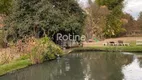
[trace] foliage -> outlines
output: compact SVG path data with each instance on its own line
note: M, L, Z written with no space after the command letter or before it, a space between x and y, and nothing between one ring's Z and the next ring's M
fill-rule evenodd
M12 5L12 0L0 0L0 13L3 14L9 14L10 13L11 5L12 7L11 3Z
M126 30L123 28L122 27L122 23L121 19L123 14L122 10L123 6L123 0L96 0L96 2L101 6L105 6L103 5L107 6L110 11L110 13L107 17L106 22L106 26L104 30L105 37L113 37L120 36L118 35Z
M35 49L34 47L31 53L31 60L33 64L42 63L44 61L55 59L57 56L61 56L63 53L60 47L54 44L49 38L45 37L44 38L37 40L37 46L35 46Z
M5 29L6 39L10 40L14 40L14 41L20 38L20 39L26 36L30 36L41 37L45 36L45 34L49 36L49 37L53 37L57 32L59 32L63 31L68 33L81 34L83 29L85 15L83 10L79 7L76 1L72 0L55 0L57 1L51 0L14 0L13 5L13 9L12 7L11 13L6 19L5 21L6 23Z
M96 1L99 5L103 5L107 6L109 10L113 10L115 8L117 7L115 6L122 5L122 2L125 0L96 0Z
M142 12L140 12L139 17L137 21L137 24L140 29L141 27L141 32L142 30L142 23L141 25L142 21Z
M106 18L109 13L109 11L107 7L102 7L98 6L95 2L94 4L91 0L89 0L89 3L90 7L86 8L86 10L88 14L87 18L86 19L86 25L85 29L86 35L91 36L93 35L93 37L100 39L102 39L104 36L103 30L104 30L106 23ZM92 37L88 38L90 39Z
M2 30L0 30L0 48L4 47L4 43L5 45L3 38L4 38L3 35Z
M136 22L133 17L129 14L124 14L123 17L123 22L124 22L123 26L126 30L126 32L125 32L121 35L126 35L127 36L132 35L130 33L132 32L136 29L137 25L136 23L135 25Z
M12 71L15 70L27 67L28 66L33 64L42 63L44 61L55 59L58 56L62 56L63 54L63 52L61 48L52 42L49 38L45 37L44 38L38 39L36 39L36 44L33 48L32 46L32 51L29 52L29 54L20 55L18 58L14 59L14 58L18 56L15 56L20 54L13 55L5 53L3 55L2 54L0 59L2 58L2 62L0 61L0 75L3 75L4 74Z

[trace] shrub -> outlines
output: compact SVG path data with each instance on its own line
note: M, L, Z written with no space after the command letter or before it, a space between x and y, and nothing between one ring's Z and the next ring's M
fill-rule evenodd
M30 58L33 64L41 63L45 61L54 59L58 56L62 56L63 52L61 48L55 44L53 44L55 43L51 41L48 37L44 37L44 38L37 40L36 41L36 45L32 50L30 56Z
M4 42L4 36L2 30L0 30L0 48L4 48L7 47L7 43Z
M85 12L79 7L78 3L74 0L35 0L12 0L12 7L11 12L6 18L4 22L5 22L5 29L4 29L6 33L5 37L10 41L15 41L19 39L26 37L24 36L28 36L43 37L45 32L49 37L53 37L55 34L56 33L60 32L73 33L80 35L82 34L84 24L85 16Z

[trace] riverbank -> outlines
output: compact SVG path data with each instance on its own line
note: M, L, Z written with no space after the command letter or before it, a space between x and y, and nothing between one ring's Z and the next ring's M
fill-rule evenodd
M19 60L13 61L9 63L1 65L0 66L0 76L2 76L6 74L12 73L14 71L22 69L30 66L34 65L36 64L33 64L31 60L27 58L24 59L22 60L23 59ZM52 59L47 61L55 60L56 58ZM61 56L63 56L62 54ZM42 63L44 63L43 61Z
M56 56L62 56L66 54L62 54L62 50L52 42L49 40L45 38L43 39L38 40L38 41L40 45L34 46L32 50L29 51L31 51L28 56L22 56L20 57L20 55L20 54L14 52L16 51L11 51L15 49L15 48L13 49L3 50L3 54L10 54L10 56L8 55L0 55L0 57L3 61L5 60L9 62L5 64L0 64L0 76L11 72L17 70L30 66L35 64L42 63L44 61L46 61L56 59ZM102 46L92 44L93 45L89 45L84 47L79 47L65 50L64 53L68 54L69 53L76 52L93 51L112 52L137 52L142 53L142 46L136 46L134 40L131 40L130 46L104 46L103 47L102 42L97 42ZM14 59L13 58L14 55L14 58L15 58L17 59L12 60L10 59ZM11 53L15 53L13 54L11 56ZM3 56L7 56L8 57L3 57ZM46 59L48 56L48 60ZM114 40L116 41L119 39ZM110 42L112 40L111 38ZM15 57L19 57L19 58L17 58ZM59 55L56 54L58 53ZM92 43L88 43L90 44ZM30 47L31 49L31 46ZM43 53L45 54L42 54Z
M64 54L61 48L49 39L46 36L45 38L37 39L32 39L32 42L25 44L20 44L23 46L27 46L25 47L21 47L20 45L20 49L18 46L12 47L11 45L9 48L1 49L0 54L0 76L5 75L3 74L11 73L13 71L21 69L32 65L39 64L40 64L46 61L54 60L58 57L63 56Z
M78 52L83 51L99 51L112 52L141 52L142 54L142 46L97 46L99 47L96 46L92 47L94 46L90 47L85 47L75 48L70 52L76 52L80 51Z
M114 46L109 46L99 47L95 46L93 47L83 47L77 48L69 49L64 52L69 53L76 52L80 52L84 51L82 52L87 51L95 51L98 52L96 51L109 52L142 52L142 46L134 46L136 47L132 46L134 47L130 46L116 46L118 47ZM23 60L21 57L21 59L14 61L8 64L0 65L0 76L4 75L13 71L28 67L29 66L33 65L31 61L27 58L23 58Z
M3 75L11 72L17 70L28 67L28 66L32 65L31 61L28 59L25 60L15 61L14 61L10 63L2 65L0 65L0 76L2 76Z

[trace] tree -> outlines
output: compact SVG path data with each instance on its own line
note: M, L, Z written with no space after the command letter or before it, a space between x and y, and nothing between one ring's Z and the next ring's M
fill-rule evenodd
M1 0L0 3L0 14L9 14L10 13L11 5L12 7L11 3L12 5L12 0Z
M6 38L9 39L16 40L20 38L24 38L26 36L30 36L41 37L45 35L45 34L52 38L56 33L61 32L75 34L79 34L79 36L82 32L84 24L85 15L84 11L80 8L76 1L72 0L34 0L14 0L13 5L12 13L7 17L5 29L6 34Z
M105 37L113 37L120 36L118 35L126 30L123 28L122 27L122 23L121 19L123 14L122 10L123 6L123 0L96 0L96 3L101 6L107 6L110 11L110 13L107 17L106 22L106 26L104 30Z
M102 7L99 6L95 3L91 1L93 0L89 0L89 5L91 5L87 8L86 9L87 14L88 12L88 16L86 20L86 25L85 29L86 35L88 35L89 38L92 38L92 36L99 39L102 39L104 35L103 32L103 30L106 24L106 17L109 13L109 11L107 7L106 6L102 6Z
M139 17L137 21L137 24L140 29L141 27L141 32L142 30L142 12L140 12Z
M129 34L130 33L134 30L136 29L136 25L135 22L136 22L130 14L124 14L123 17L123 22L124 22L123 26L126 30L125 34Z
M113 10L115 8L119 5L122 5L122 2L125 0L96 0L96 3L100 4L98 5L103 5L107 6L109 10Z

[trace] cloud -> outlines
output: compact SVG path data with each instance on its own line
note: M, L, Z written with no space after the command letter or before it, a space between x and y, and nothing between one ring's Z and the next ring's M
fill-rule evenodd
M79 3L81 7L85 8L89 6L89 0L78 0L78 4ZM93 3L95 0L92 0Z
M88 4L88 0L78 0L78 4L79 3L81 7L85 8L89 6Z
M134 19L137 19L139 17L139 13L142 12L142 0L124 0L124 7L123 11L124 13L128 13L134 17ZM80 5L80 6L84 8L90 6L88 4L88 0L78 0L78 1ZM93 0L93 1L94 1L95 0Z
M125 5L125 6L123 10L125 13L128 13L131 14L136 20L139 16L139 14L142 10L142 0L126 0L124 1Z

